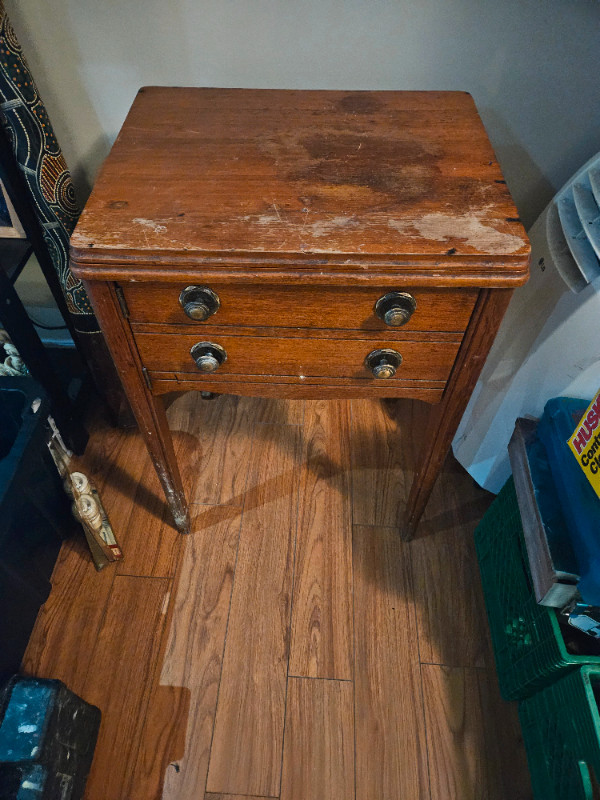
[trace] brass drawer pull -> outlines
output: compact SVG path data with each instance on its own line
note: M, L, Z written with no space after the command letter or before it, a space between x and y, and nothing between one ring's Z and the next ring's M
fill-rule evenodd
M185 314L192 319L196 321L204 321L210 316L216 313L220 306L220 300L218 296L214 291L207 287L195 286L188 286L180 293L179 300Z
M209 342L199 342L191 348L190 353L199 370L204 373L211 373L216 371L224 362L227 358L227 354L224 348L217 344Z
M365 359L365 364L370 370L375 378L382 379L393 378L402 362L402 355L393 349L379 349L371 352Z
M389 326L398 327L404 325L409 321L417 306L416 300L410 293L402 292L391 292L378 299L375 305L375 313Z

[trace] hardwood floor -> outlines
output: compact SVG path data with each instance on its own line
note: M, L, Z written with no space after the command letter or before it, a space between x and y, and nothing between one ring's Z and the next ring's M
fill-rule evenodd
M159 484L138 434L113 430L96 417L84 462L95 478L125 554L125 561L96 573L82 540L67 541L54 571L52 593L40 613L22 666L26 673L58 678L103 711L102 726L85 800L365 800L526 800L531 794L515 708L499 699L471 533L491 500L449 456L424 518L421 531L433 534L406 544L399 539L398 526L411 482L425 405L409 401L292 401L223 397L208 401L192 393L175 400L168 413L186 490L193 501L191 536L181 537L170 525Z

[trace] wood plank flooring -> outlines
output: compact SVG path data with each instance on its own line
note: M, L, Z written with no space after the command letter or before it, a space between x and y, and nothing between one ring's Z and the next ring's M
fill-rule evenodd
M471 533L491 500L449 456L420 529L432 535L404 544L397 533L411 481L426 405L410 401L286 401L222 396L208 402L190 393L175 400L168 413L186 490L192 499L192 534L182 538L172 529L158 483L138 434L113 430L96 415L84 464L95 478L126 556L124 561L97 574L80 539L65 543L53 575L53 591L40 613L23 664L24 672L59 679L103 711L101 730L85 800L329 800L526 800L531 794L515 708L499 699Z

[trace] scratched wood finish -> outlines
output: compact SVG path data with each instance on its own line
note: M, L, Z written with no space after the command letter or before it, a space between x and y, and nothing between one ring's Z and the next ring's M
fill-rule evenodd
M285 742L282 770L281 800L354 800L354 717L352 684L348 682L290 677L288 687Z
M289 671L291 675L344 679L352 679L353 637L352 604L352 534L351 477L349 468L350 416L348 404L340 401L312 401L307 404L304 426L304 446L300 492Z
M360 264L376 257L397 263L402 256L428 260L433 273L454 272L461 260L479 260L482 273L493 273L498 280L522 279L529 245L472 98L464 92L345 92L213 89L145 87L139 92L118 139L103 168L73 238L73 253L78 266L106 255L115 260L134 251L153 259L155 253L227 257L229 262L252 260L256 270L262 269L258 257L267 253L281 262L291 258L309 263L317 258Z
M285 337L243 337L235 335L220 335L215 343L226 349L227 358L218 368L219 376L258 376L266 382L281 375L336 378L350 378L380 383L365 364L365 358L374 350L384 348L397 349L403 360L394 377L384 381L391 386L404 380L443 381L447 379L458 351L458 343L444 341L432 342L404 341L400 344L383 336L376 340L324 339ZM198 375L199 371L190 353L191 348L203 338L197 334L155 334L137 333L136 342L143 365L150 371L165 371L188 372Z
M409 547L402 543L393 528L355 526L353 547L355 600L355 679L356 771L356 800L370 800L376 798L410 797L419 800L428 798L427 760L418 650L418 635L412 594Z
M233 393L303 398L413 397L440 404L424 437L422 462L409 498L403 536L413 536L512 289L527 279L529 245L472 99L464 92L337 92L146 87L139 92L70 241L73 273L88 281L88 290L180 531L189 531L188 507L159 395L184 387ZM223 295L223 306L207 324L188 325L178 307L177 289L188 284L215 285ZM406 330L388 332L372 311L376 296L392 288L416 292L418 307ZM215 338L229 353L217 376L198 376L188 351L199 339ZM363 362L372 349L397 346L405 359L396 377L385 382L374 380ZM468 330L457 361L458 341ZM177 387L194 375L193 386Z
M184 312L178 298L185 284L166 285L123 283L122 287L132 323L165 323L175 325L195 325L199 332L208 325L232 326L285 327L320 329L347 329L393 333L395 329L389 327L375 314L375 302L390 291L389 287L345 288L321 286L316 293L314 287L262 285L258 291L255 286L241 285L209 285L219 296L220 306L217 312L204 322L193 322ZM400 330L405 331L464 331L478 295L476 290L428 290L418 289L410 292L416 301L417 307L411 318ZM410 291L410 287L401 287L401 291Z
M260 426L261 431L269 433L263 440L256 438L251 457L251 466L240 537L239 551L230 614L206 791L278 796L279 790L289 651L289 634L293 563L298 495L299 435L298 426Z

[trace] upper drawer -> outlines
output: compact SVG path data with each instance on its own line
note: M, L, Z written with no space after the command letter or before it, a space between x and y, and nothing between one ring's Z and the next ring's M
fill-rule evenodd
M433 331L464 331L474 306L478 293L476 289L445 290L403 289L398 291L407 292L416 300L416 309L406 324L401 327L388 326L375 312L375 305L378 299L390 293L390 289L365 288L316 287L234 284L208 286L219 299L218 310L204 322L195 321L185 314L179 296L186 286L179 284L121 283L131 322L137 322L228 326L278 327L386 331L391 334L394 330Z

